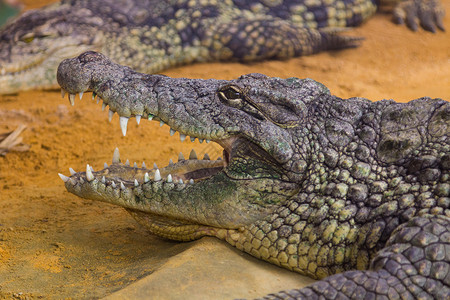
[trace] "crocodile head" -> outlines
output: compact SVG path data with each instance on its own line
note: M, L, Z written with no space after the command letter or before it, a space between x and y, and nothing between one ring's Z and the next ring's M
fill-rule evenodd
M93 35L93 28L100 26L103 21L86 9L74 9L68 4L57 3L38 10L29 10L0 29L0 93L5 94L37 88L57 88L56 70L60 61L66 58L75 56L87 50L100 50L103 43L101 34Z
M76 93L92 91L103 100L104 105L109 105L110 113L118 112L124 135L129 118L134 117L139 121L143 118L165 123L171 127L171 132L179 131L181 139L189 137L213 141L223 147L224 158L220 160L198 159L193 155L187 160L182 159L177 163L158 169L148 169L121 163L117 150L114 156L112 165L94 173L88 165L86 172L72 173L71 177L61 176L68 191L84 198L114 203L128 209L135 218L157 235L178 240L190 240L205 235L220 236L246 226L264 218L298 192L300 184L304 176L298 164L294 163L293 156L298 155L291 133L302 129L309 105L318 96L329 93L326 87L312 80L270 78L260 74L249 74L232 81L216 80L200 80L141 74L112 62L103 55L95 52L87 52L75 58L64 60L58 68L57 79L64 92L68 92L72 104ZM299 91L304 97L298 97Z

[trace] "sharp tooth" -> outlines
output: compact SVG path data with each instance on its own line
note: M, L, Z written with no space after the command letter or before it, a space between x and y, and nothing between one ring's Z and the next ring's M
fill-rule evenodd
M192 179L190 179L189 182L189 184L194 184L194 180Z
M115 163L120 163L120 156L119 149L117 148L115 148L112 160L113 165Z
M125 187L122 181L120 184L120 188L123 190L125 190Z
M172 183L173 182L172 177L172 176L170 173L167 177L167 181L168 183Z
M135 187L138 187L139 185L138 181L135 179L134 182Z
M142 168L146 169L146 167L145 162L142 162Z
M135 116L137 124L139 125L141 119L141 115L137 115Z
M203 143L204 139L199 139L199 142L202 143Z
M95 92L92 92L92 100L96 100L95 99L97 95Z
M108 165L105 161L104 165L104 169L108 168Z
M193 137L190 137L191 142L195 142L195 139L197 138Z
M67 182L70 178L60 173L58 173L59 177L65 182Z
M77 173L71 168L69 168L69 173L70 171L71 176Z
M209 143L211 141L207 139L206 138L206 143Z
M170 136L172 136L177 132L171 128L170 129Z
M161 120L160 121L160 127L162 127L165 123Z
M69 92L69 101L72 106L74 106L75 102L75 94L70 94Z
M135 161L133 167L136 168L138 168L138 166L136 162Z
M146 183L150 181L150 177L149 177L148 173L145 173L144 178L144 182Z
M154 117L152 114L148 114L148 120L151 121Z
M197 157L197 155L194 149L192 149L190 153L189 158L191 160L195 160L199 159Z
M107 107L106 103L103 102L102 105L102 110L103 112L106 108ZM112 117L111 116L111 118L112 118ZM110 119L110 121L111 121L111 120Z
M172 159L170 159L169 162L169 166L173 166L174 164Z
M98 105L101 99L100 97L97 97L97 102L96 102Z
M61 94L62 98L64 98L66 93L66 91L65 90L61 88Z
M85 92L80 92L79 95L80 100L81 100L84 93Z
M130 163L128 159L127 159L125 163L126 166L130 166Z
M90 166L91 171L94 172L94 170L92 166Z
M159 169L158 168L155 172L154 181L158 181L161 180L161 177Z
M103 175L101 181L104 185L106 182L105 175L104 177Z
M125 136L126 136L127 129L127 125L129 118L125 117L120 117L119 122L120 120L120 126L124 137Z
M222 160L222 157L218 157L217 160Z
M108 117L109 122L111 122L114 114L115 113L111 110L109 110Z
M210 158L208 154L206 152L203 158L203 160L210 160Z
M183 152L180 152L178 157L178 161L184 161L185 159L182 153Z
M183 184L183 181L180 177L179 182L181 184Z
M184 142L185 138L186 140L186 135L180 133L180 141L183 142Z
M90 167L89 164L87 164L86 169L86 178L89 182L93 180L94 178L94 176Z
M116 185L114 181L112 181L111 185L115 190L116 186Z
M157 164L155 162L154 165L153 165L155 169L158 169Z

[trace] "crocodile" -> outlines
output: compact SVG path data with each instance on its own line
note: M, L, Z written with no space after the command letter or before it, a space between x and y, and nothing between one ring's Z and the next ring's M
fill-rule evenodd
M58 67L57 78L64 94L68 92L71 103L76 94L90 91L110 109L110 116L118 112L122 132L125 136L129 118L154 120L169 126L171 135L178 131L182 141L187 138L213 141L223 148L223 159L198 158L195 153L163 168L141 166L121 162L119 151L115 150L111 164L98 171L87 165L85 173L72 171L70 176L59 174L69 192L83 198L111 203L121 206L152 233L161 237L181 241L190 241L205 236L214 236L260 259L319 280L310 286L274 294L267 297L316 299L318 295L330 299L386 299L449 299L450 292L450 103L441 99L422 98L403 103L387 100L373 102L363 98L342 99L332 95L325 86L311 79L273 78L260 74L250 74L231 80L173 78L162 75L143 74L113 62L104 55L96 52L86 52L77 57L64 60Z
M235 60L245 62L276 58L281 59L314 53L322 50L354 47L359 44L359 38L340 35L336 28L357 26L376 11L376 0L269 0L253 1L231 0L169 0L65 0L41 9L28 11L14 21L0 29L0 94L14 93L18 91L40 88L57 88L56 75L57 66L63 59L73 57L89 50L100 51L118 63L127 65L141 72L155 73L172 66L198 62ZM407 23L412 29L417 30L417 19L425 30L434 31L438 28L444 29L443 22L444 10L438 0L404 0L394 9L395 21Z

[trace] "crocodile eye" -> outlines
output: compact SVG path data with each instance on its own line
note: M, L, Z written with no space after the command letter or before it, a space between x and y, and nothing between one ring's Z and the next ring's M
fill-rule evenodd
M223 93L226 98L230 100L239 99L241 98L241 96L239 92L232 88L226 89Z
M220 90L219 91L219 95L222 99L223 100L230 103L240 103L243 99L243 95L242 97L240 90L236 87L232 86L228 86Z
M26 43L31 43L34 39L35 38L34 34L30 32L31 33L24 34L24 35L20 37L20 40Z

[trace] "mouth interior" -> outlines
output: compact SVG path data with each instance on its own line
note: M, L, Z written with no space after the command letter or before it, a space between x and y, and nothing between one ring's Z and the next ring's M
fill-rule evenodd
M110 180L116 180L116 182L122 182L126 185L133 185L135 179L140 183L151 181L159 181L157 180L171 181L175 183L192 184L195 182L202 181L215 175L222 171L227 165L225 161L221 159L213 160L209 160L208 158L200 159L192 158L192 154L190 159L181 159L176 163L170 163L166 167L160 168L155 167L149 170L144 164L141 168L136 165L138 164L130 165L128 161L124 163L115 161L109 166L104 168L104 169L94 173L96 176L105 177Z

